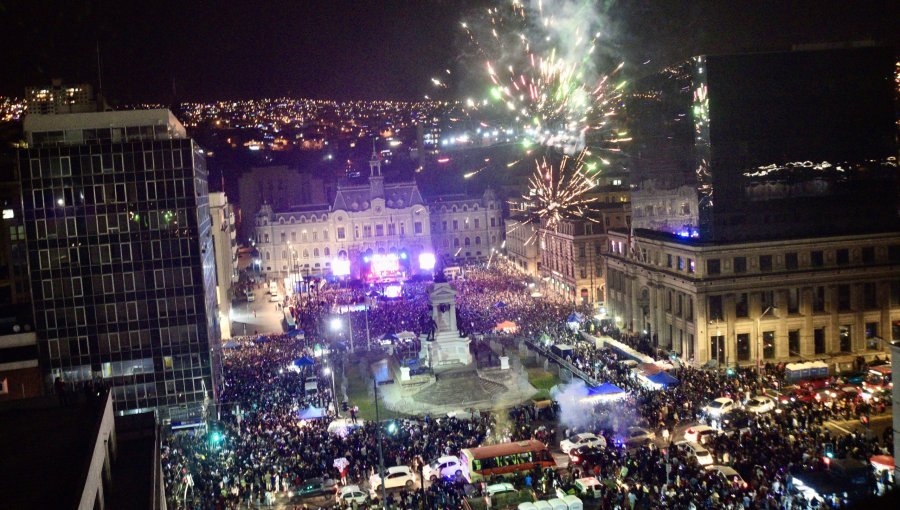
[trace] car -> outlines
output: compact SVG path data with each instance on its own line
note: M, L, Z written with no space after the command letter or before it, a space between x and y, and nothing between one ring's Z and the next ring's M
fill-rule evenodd
M712 456L708 450L696 443L687 441L681 441L675 444L679 448L697 461L700 466L713 465L713 460Z
M651 443L655 440L655 433L648 429L640 427L628 427L624 435L619 442L623 445L627 447L642 446Z
M569 451L569 461L573 464L585 466L594 466L603 460L603 453L601 448L588 446L583 446Z
M510 483L499 483L495 484L489 485L485 488L484 493L492 497L500 494L513 493L517 492L514 486Z
M703 444L709 440L710 436L717 435L721 433L718 429L707 425L695 425L686 429L683 436L685 441L696 442L694 443Z
M246 298L248 302L254 302L255 300L255 294L252 292L248 291L246 294Z
M575 434L560 442L560 448L562 452L568 454L572 449L585 446L600 447L606 447L606 439L601 436L598 436L592 433L578 433L580 434Z
M757 396L748 400L744 407L747 411L758 414L761 414L769 412L775 409L775 401L771 398L767 396Z
M358 505L365 504L368 500L368 495L357 485L348 485L341 488L340 490L336 495L337 502L344 506L350 506L357 503Z
M277 302L281 301L281 296L277 293L272 293L269 298L269 302Z
M462 476L462 465L460 459L455 456L443 456L423 467L423 475L425 479L432 481L442 478L453 479Z
M704 469L710 472L714 472L724 481L732 485L732 487L739 489L743 489L748 487L748 484L743 479L738 472L733 469L732 467L720 465L707 465Z
M577 493L584 496L589 496L595 499L601 497L603 493L602 485L596 477L586 477L575 480L574 486Z
M831 377L819 377L805 380L798 383L800 387L809 390L818 390L830 387L835 380Z
M415 486L416 482L415 476L408 466L394 466L385 469L385 479L384 488L391 489L400 487L404 487L411 489ZM382 484L381 478L377 472L369 478L370 487L376 492L381 490Z
M723 417L721 421L721 425L726 434L731 435L736 433L743 434L750 431L751 424L758 419L758 415L742 409L738 409Z
M311 497L334 494L335 490L335 482L332 480L318 477L316 478L307 479L300 483L296 491L296 494L301 497Z
M736 409L737 407L733 399L726 397L721 397L715 399L702 409L709 416L713 418L720 418L725 415Z

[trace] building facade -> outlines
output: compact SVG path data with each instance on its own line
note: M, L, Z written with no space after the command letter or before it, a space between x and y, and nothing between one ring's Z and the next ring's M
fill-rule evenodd
M187 137L184 128L167 109L55 115L28 115L23 123L29 147L18 153L31 288L41 360L49 384L58 377L69 383L101 378L111 386L118 414L157 409L161 420L197 419L209 398L214 398L221 382L220 336L216 305L216 275L205 161L201 149Z
M68 113L81 113L97 111L97 102L94 97L92 84L82 84L64 85L60 79L54 79L49 87L32 87L26 88L26 102L28 114L38 114L42 115Z
M216 281L216 291L217 307L222 338L231 338L231 313L232 301L234 297L233 286L238 280L236 229L234 211L224 192L209 193L210 215L211 213L213 243L215 251Z
M532 222L528 221L524 218L514 216L506 220L506 240L505 253L507 258L512 265L528 276L535 277L540 276L541 262L537 235L538 227Z
M487 188L481 197L475 198L464 195L445 195L433 197L429 202L432 239L435 251L443 261L444 265L485 262L499 249L503 241L503 228L502 205L492 189Z
M332 205L293 208L289 211L276 211L270 204L264 204L256 218L255 242L259 254L261 270L269 274L285 276L346 276L345 266L335 269L336 260L349 262L349 275L359 279L370 275L373 255L394 255L408 275L432 269L420 267L420 254L433 254L429 210L415 182L385 183L381 170L381 159L373 152L367 184L343 184L338 186Z
M253 167L239 178L239 228L240 238L245 241L255 236L256 216L263 204L268 204L276 211L288 211L295 207L305 207L312 206L327 207L329 195L325 182L321 177L299 172L297 169L284 165L262 167Z
M715 359L720 366L818 359L830 359L837 364L851 364L857 356L884 355L890 341L900 339L900 234L893 233L725 244L705 243L686 237L638 229L632 238L626 230L609 233L609 250L606 256L609 314L620 328L645 332L657 340L659 346L676 352L683 360L703 364Z

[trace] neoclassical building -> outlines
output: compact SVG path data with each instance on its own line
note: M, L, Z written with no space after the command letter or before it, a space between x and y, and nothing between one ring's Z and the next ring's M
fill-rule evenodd
M703 364L714 358L721 365L752 365L756 363L825 359L842 364L851 363L858 356L884 355L891 340L900 340L900 234L892 233L719 244L660 232L637 230L631 238L627 230L609 232L609 248L605 256L607 271L607 305L611 316L621 328L646 332L656 338L660 347L671 349L687 361Z
M276 211L270 204L263 204L256 216L255 237L262 271L276 275L326 276L334 274L335 260L349 260L351 277L359 278L367 275L374 255L396 255L404 272L408 274L431 271L425 255L425 266L420 265L420 254L431 254L445 258L444 263L486 260L494 247L499 247L503 236L501 203L490 189L479 198L472 198L462 195L440 196L427 203L415 182L384 183L379 156L373 153L368 183L359 185L339 184L333 203L329 206L294 207L287 211Z

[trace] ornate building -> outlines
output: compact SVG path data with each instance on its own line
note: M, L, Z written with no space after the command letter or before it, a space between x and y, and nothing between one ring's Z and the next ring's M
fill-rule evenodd
M451 264L467 262L482 262L489 259L493 251L499 250L503 240L502 204L491 189L486 189L480 198L472 198L465 195L447 195L435 197L430 204L432 238L436 253L442 256L445 264Z

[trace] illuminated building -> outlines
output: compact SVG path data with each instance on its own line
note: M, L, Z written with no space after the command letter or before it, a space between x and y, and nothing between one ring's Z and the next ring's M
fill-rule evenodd
M611 231L607 256L607 306L620 328L651 336L655 344L697 364L739 365L820 359L829 361L836 370L848 370L857 357L883 356L887 341L900 338L900 279L896 278L900 255L900 231L897 212L897 151L893 53L881 47L853 46L787 52L696 57L640 81L627 107L634 155L632 170L634 230Z
M236 231L234 210L224 192L209 193L209 205L212 222L212 233L216 265L216 291L217 307L222 338L231 338L231 305L234 297L233 286L238 280Z
M349 261L350 275L357 278L369 278L375 255L396 255L406 275L424 271L419 265L419 254L432 252L429 211L415 182L385 183L381 170L381 158L373 151L367 185L339 184L332 204L295 207L285 210L277 210L269 204L263 204L256 218L255 243L259 251L262 271L284 275L318 276L335 275L334 264L340 261L338 275L343 275L347 269L345 261Z
M241 175L238 186L240 200L239 207L241 215L240 228L240 238L246 240L255 236L255 216L262 204L267 203L276 211L289 211L292 207L311 206L325 206L327 202L327 188L322 178L285 165L274 165L276 166L252 167Z
M505 252L508 259L512 264L526 275L534 277L539 276L541 265L539 250L539 244L536 237L537 228L534 223L526 221L522 218L514 216L506 220Z
M23 126L29 146L18 153L30 277L40 355L48 386L58 377L71 384L100 377L111 387L117 414L155 409L161 421L201 420L205 402L215 398L221 383L220 335L216 309L216 274L204 152L187 136L184 128L167 109L51 115L27 115Z
M618 206L596 211L596 222L583 219L573 219L565 220L551 226L545 219L538 228L536 241L540 256L540 276L547 283L549 288L569 300L578 304L601 305L604 301L605 278L603 272L603 258L607 245L607 230L611 228L623 228L630 222L629 209Z
M491 257L491 253L499 250L503 240L502 204L493 190L487 188L481 197L469 197L465 195L444 195L432 197L429 203L432 237L434 246L446 265L481 262L487 261Z
M98 111L98 104L94 97L92 85L88 84L65 85L58 79L54 79L50 87L30 87L26 89L26 96L27 114L52 114L93 112Z

